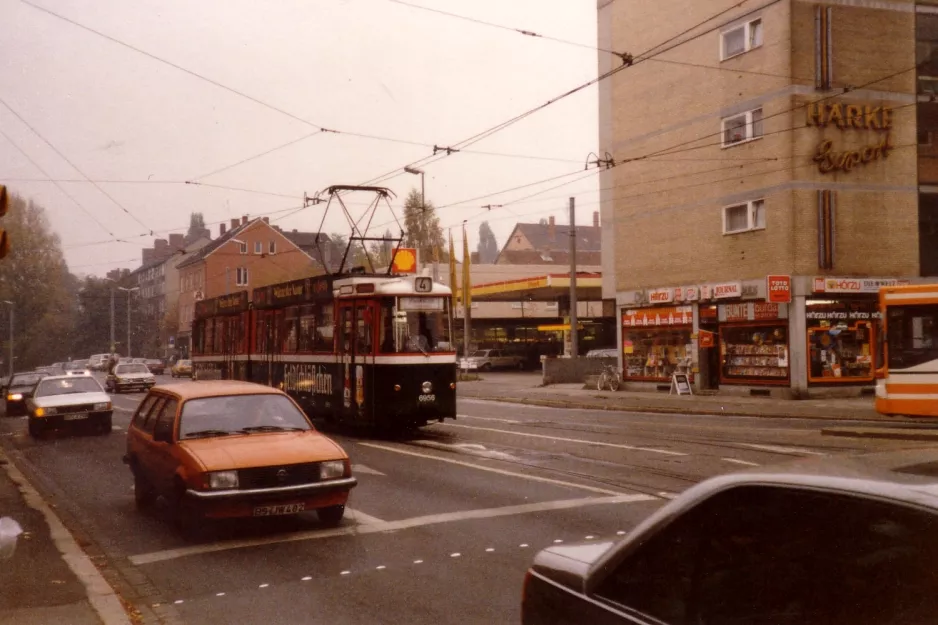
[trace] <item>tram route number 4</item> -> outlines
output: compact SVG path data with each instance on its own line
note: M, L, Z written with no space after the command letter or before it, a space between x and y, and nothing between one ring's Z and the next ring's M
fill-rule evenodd
M687 395L694 395L689 380L688 375L684 373L676 373L672 375L672 380L671 387L668 394Z

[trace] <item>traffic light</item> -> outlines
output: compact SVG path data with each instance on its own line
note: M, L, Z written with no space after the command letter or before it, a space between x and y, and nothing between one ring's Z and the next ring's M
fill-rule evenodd
M0 227L0 260L6 257L9 251L9 244L7 232L4 228ZM8 196L6 188L4 185L0 185L0 218L6 215L8 208Z

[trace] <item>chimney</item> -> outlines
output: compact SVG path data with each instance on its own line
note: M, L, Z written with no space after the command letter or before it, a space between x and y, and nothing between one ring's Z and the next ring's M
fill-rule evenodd
M292 233L294 233L294 234L298 232L298 231L295 227L293 230L292 228Z
M147 248L142 250L142 265L148 265L153 261L155 257L155 250L151 248Z
M154 260L163 259L167 258L169 255L169 247L167 239L156 239L154 242Z
M556 239L556 232L555 217L550 215L548 225L548 237L551 242L554 242Z
M185 245L184 240L184 235L176 233L178 234L169 234L169 244L172 252L175 252L179 250L184 249Z
M248 223L248 215L243 215L241 219L241 224L244 225Z
M265 224L269 224L269 217L266 216L262 218L262 219Z
M593 214L593 227L597 227L597 229L600 225L600 214L598 211L594 211Z
M222 222L219 226L219 236L222 237L225 235L226 231L226 224Z
M232 230L236 229L239 225L239 220L235 218L230 220L230 226L231 230Z

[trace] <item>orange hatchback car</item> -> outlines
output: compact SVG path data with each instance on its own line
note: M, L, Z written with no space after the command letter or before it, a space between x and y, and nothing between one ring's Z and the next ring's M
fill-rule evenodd
M191 526L201 518L268 517L316 510L322 522L334 525L341 521L350 490L356 485L347 453L336 443L316 430L299 407L283 391L253 383L226 381L172 383L153 387L138 407L128 431L125 461L133 473L136 507L146 508L162 495L175 509L180 520Z

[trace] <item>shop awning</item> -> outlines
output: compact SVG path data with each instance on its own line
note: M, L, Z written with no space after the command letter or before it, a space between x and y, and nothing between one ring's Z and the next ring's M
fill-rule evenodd
M570 286L570 273L558 273L473 286L471 292L473 300L515 302L524 299L528 301L554 301L569 296ZM578 272L576 276L577 284L577 298L582 301L598 301L602 299L601 284L601 274L589 272Z
M554 324L552 325L540 325L536 327L538 331L548 332L557 331L570 331L570 324ZM578 323L577 327L580 330L584 329L584 325Z

